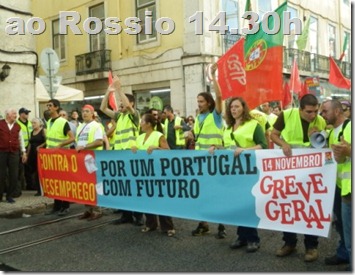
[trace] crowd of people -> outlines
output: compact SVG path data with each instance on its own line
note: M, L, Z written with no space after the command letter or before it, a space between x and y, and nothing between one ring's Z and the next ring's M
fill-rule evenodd
M247 103L241 96L227 99L223 115L222 96L216 76L217 64L210 67L216 97L214 99L210 93L200 92L197 97L198 115L194 116L181 117L176 114L172 106L168 105L161 110L152 108L142 115L135 107L135 100L132 95L123 93L119 77L114 77L112 84L108 87L99 109L111 119L107 125L103 125L93 106L85 103L81 110L81 119L77 111L71 112L69 119L67 111L62 109L59 100L49 99L43 119L36 117L28 121L30 110L22 108L18 111L10 108L5 111L5 118L0 121L0 166L7 168L0 171L0 201L5 193L7 203L15 203L14 198L20 197L23 184L18 179L21 174L27 189L37 190L36 196L42 195L37 169L37 148L66 148L78 151L85 150L130 150L134 153L138 150L146 150L149 154L154 150L206 150L211 154L220 149L232 149L236 157L246 150L258 150L280 148L286 157L292 156L292 148L307 148L311 147L310 136L314 133L324 130L328 132L327 146L333 150L337 163L337 175L334 205L334 219L340 238L339 244L333 256L325 258L325 264L332 265L347 263L351 269L352 218L351 195L351 102L328 99L320 103L313 94L304 95L300 100L298 108L281 109L280 105L273 105L269 102L264 103L256 109L250 110ZM132 211L120 210L121 215L113 224L131 223L142 227L141 232L145 233L159 229L170 237L176 234L172 217ZM238 226L236 232L237 238L230 246L231 250L246 247L246 252L254 254L261 246L257 228ZM319 256L317 236L304 234L304 244L305 248L304 261L309 262L317 260ZM297 233L283 232L283 246L275 252L277 257L285 257L296 251ZM53 207L46 214L63 216L69 213L70 202L55 199ZM103 216L101 208L87 205L79 219L95 220ZM192 236L202 236L211 232L207 221L200 221L196 229L192 230ZM114 111L108 106L110 92L115 92L119 101L119 111ZM216 238L226 238L226 232L223 224L219 223Z

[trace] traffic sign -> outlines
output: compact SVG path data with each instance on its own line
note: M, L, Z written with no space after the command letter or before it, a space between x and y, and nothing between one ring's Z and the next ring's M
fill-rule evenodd
M40 62L42 67L46 74L50 76L54 76L58 71L60 66L59 59L56 53L53 49L49 48L44 48L46 49L43 49L40 55Z

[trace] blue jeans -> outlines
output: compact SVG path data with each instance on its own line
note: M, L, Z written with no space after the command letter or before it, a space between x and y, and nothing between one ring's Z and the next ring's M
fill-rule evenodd
M338 243L338 246L336 250L336 254L338 258L347 261L349 258L348 252L345 246L344 237L343 227L342 216L342 204L341 189L337 186L336 185L335 193L333 211L336 218L335 222L334 222L336 230L338 233L340 237L340 239Z
M304 244L306 249L314 249L318 247L318 236L310 235L306 235L305 233L304 238ZM283 232L283 241L285 241L285 245L294 246L296 246L297 242L297 234L295 233L287 232Z
M342 218L343 224L344 240L346 249L347 249L350 262L350 267L352 267L352 261L351 263L352 258L351 255L352 235L352 208L351 201L344 201L344 199L343 198L342 205Z
M258 233L256 228L252 228L248 227L238 226L237 231L238 238L239 240L249 242L247 243L254 242L259 243L260 241L260 237L259 239Z

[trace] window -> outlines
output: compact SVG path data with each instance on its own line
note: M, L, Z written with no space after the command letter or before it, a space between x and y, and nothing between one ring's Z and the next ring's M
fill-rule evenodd
M52 40L53 48L56 53L57 54L60 61L65 60L66 58L66 53L65 49L66 37L65 35L60 35L59 32L59 18L58 20L54 20L52 23L52 36L53 34Z
M238 0L222 0L222 10L226 12L226 25L228 25L230 29L231 28L237 28L239 29L238 17L239 11L238 4ZM240 36L241 35L231 35L229 31L224 35L222 36L224 44L224 51L226 51L233 45L234 45L237 40L239 40Z
M159 110L162 111L164 106L167 105L171 105L170 98L170 92L171 92L170 88L160 88L162 89L148 90L134 91L133 94L135 98L135 103L136 109L141 113L139 114L143 114L151 108L154 108Z
M259 20L262 20L263 17L266 12L270 12L275 10L278 6L278 1L276 0L258 0L258 7L259 13L258 11L259 16ZM256 11L254 10L253 10L254 12Z
M318 53L318 22L317 18L311 16L310 19L309 36L310 48L310 52L316 54Z
M287 36L288 42L288 48L292 48L296 49L297 48L296 39L295 30L295 26L296 25L292 24L290 26L290 35L285 35L286 38ZM297 9L293 8L289 6L287 6L287 11L291 12L290 13L290 18L298 18L298 13Z
M350 1L348 0L343 0L343 4L347 6L350 6Z
M343 50L345 55L342 61L351 62L351 51L348 49L351 49L351 40L350 33L348 32L344 32L344 41L343 43L341 52L343 53Z
M136 0L136 15L141 21L142 32L141 33L137 35L137 43L140 44L158 40L157 39L157 34L154 26L156 21L156 1L154 0ZM152 28L152 34L145 34L145 30L144 32L146 22L145 21L146 16L145 12L150 10L151 14L152 25L151 30Z
M101 32L95 35L89 35L90 39L90 52L94 51L103 50L106 48L106 44L104 28L103 28ZM89 16L98 18L101 20L103 27L104 25L105 15L104 8L104 4L100 4L89 9ZM91 22L90 27L91 30L95 29L96 22Z
M328 25L328 32L329 54L330 56L334 57L336 53L336 44L335 46L336 40L336 28L334 26L330 25Z

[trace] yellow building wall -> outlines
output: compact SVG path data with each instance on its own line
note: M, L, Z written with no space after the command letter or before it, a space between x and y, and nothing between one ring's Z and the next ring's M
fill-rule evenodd
M58 19L60 11L77 11L81 16L81 21L78 26L83 35L75 35L68 27L68 33L66 36L66 60L61 62L60 73L71 71L75 71L75 56L90 52L89 35L83 30L83 23L85 19L89 17L89 8L99 4L104 3L105 7L105 17L118 17L121 21L120 26L125 30L124 20L129 17L135 17L135 1L119 1L115 0L97 1L87 1L83 0L67 1L59 1L37 0L32 3L32 11L34 16L42 18L46 24L46 30L43 34L36 36L36 51L40 54L43 49L48 47L52 48L52 21ZM166 17L170 17L175 23L175 29L173 33L168 35L162 35L158 34L158 43L154 43L153 47L148 46L138 47L136 42L137 36L127 34L123 31L118 35L106 35L106 49L111 50L111 60L113 61L142 55L157 54L164 52L169 49L182 47L183 43L184 24L183 11L183 5L176 5L175 0L157 0L157 18ZM40 75L44 73L40 68Z

